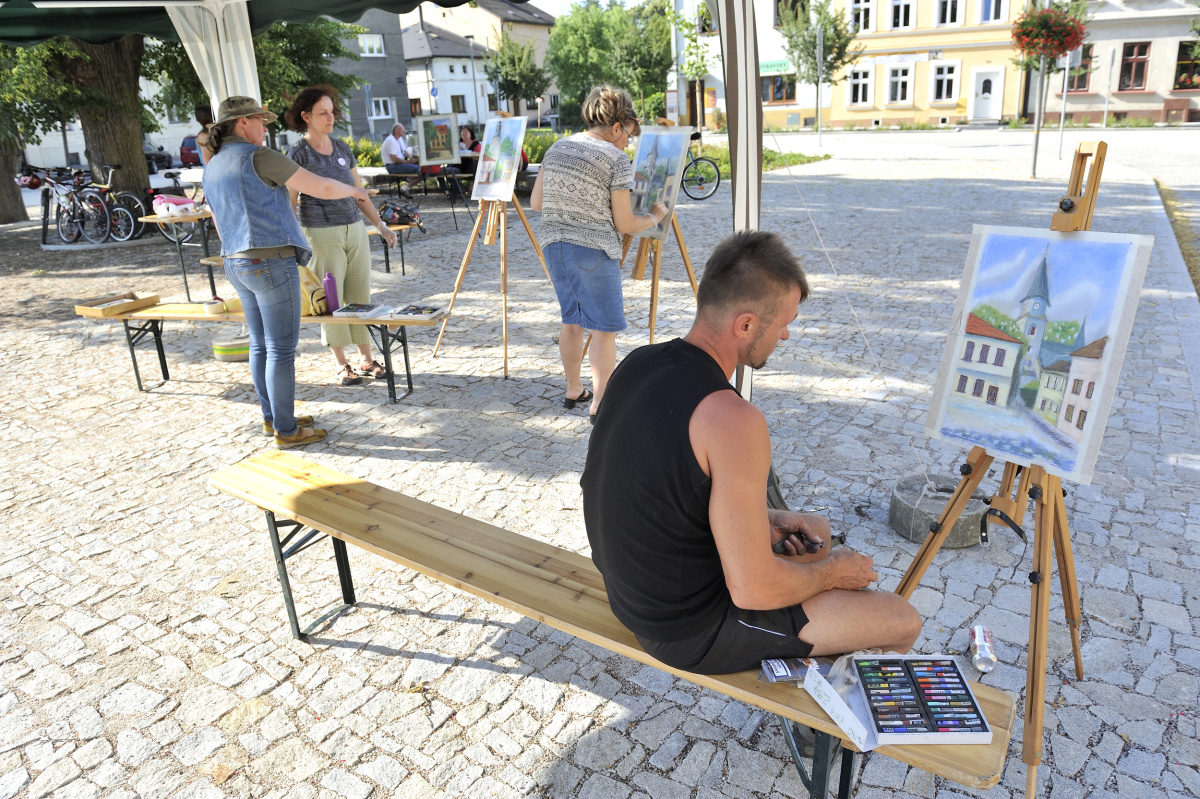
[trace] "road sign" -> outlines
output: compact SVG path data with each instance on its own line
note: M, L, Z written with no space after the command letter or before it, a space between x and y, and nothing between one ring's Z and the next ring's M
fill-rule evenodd
M430 89L430 96L436 98L438 94L438 91L436 87L434 87Z

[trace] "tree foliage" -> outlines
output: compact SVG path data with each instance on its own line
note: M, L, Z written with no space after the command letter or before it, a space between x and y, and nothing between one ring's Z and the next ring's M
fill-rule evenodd
M513 113L520 114L520 101L535 101L550 87L551 79L547 70L537 65L534 41L521 44L512 39L509 30L501 26L500 44L484 62L484 70L488 80L496 86L500 96L513 102Z
M834 86L845 77L846 69L857 61L866 47L854 47L855 33L843 12L832 10L830 0L817 0L811 7L803 0L792 3L780 2L779 7L779 31L784 40L784 49L795 68L798 81L813 84L817 83L817 27L822 27L822 40L821 81Z

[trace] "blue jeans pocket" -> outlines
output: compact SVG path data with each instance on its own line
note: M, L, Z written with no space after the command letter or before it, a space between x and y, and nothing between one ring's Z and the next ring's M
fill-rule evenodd
M268 261L260 258L257 263L250 259L227 259L225 264L228 271L232 272L243 286L255 294L263 294L271 290L275 287Z
M577 270L588 273L594 272L607 261L607 255L602 251L576 245L570 245L569 257L571 265Z

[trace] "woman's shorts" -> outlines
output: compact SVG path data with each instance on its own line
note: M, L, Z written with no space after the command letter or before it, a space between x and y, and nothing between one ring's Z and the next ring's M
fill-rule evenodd
M545 249L546 260L560 305L561 320L565 324L573 324L596 332L619 332L627 327L624 315L620 265L617 260L608 256L604 251L565 242L552 242Z
M808 622L808 617L800 604L778 609L762 611L743 610L730 603L725 616L717 628L678 642L656 642L637 636L647 653L670 666L695 673L706 674L726 674L759 667L761 660L771 658L804 658L812 652L812 646L798 638L799 633Z

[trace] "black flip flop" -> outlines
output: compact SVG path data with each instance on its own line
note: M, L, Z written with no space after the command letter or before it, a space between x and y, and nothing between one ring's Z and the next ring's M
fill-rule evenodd
M582 394L575 399L564 397L562 404L564 408L569 410L575 408L577 404L590 402L593 397L592 392L585 388Z

